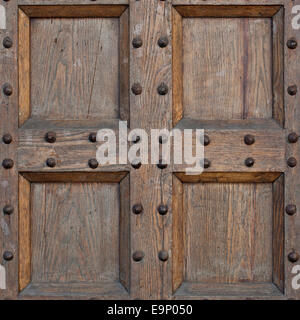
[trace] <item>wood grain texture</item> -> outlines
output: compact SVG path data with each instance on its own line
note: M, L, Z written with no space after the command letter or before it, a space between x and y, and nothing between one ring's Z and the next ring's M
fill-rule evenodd
M72 18L76 17L78 18L99 17L103 18L120 17L122 13L126 10L126 6L122 5L60 5L31 5L29 6L23 5L19 7L30 17L33 18Z
M32 183L32 282L37 283L41 282L60 283L99 281L117 281L119 277L119 223L120 205L119 184L84 183L80 184L64 183Z
M292 12L292 8L296 5L300 5L300 1L297 0L293 2L285 1L284 34L285 43L289 39L293 37L297 40L298 46L296 50L288 49L286 45L284 47L284 64L285 68L284 73L284 77L285 81L284 86L284 96L286 116L285 119L285 126L287 135L291 132L300 132L300 111L299 107L300 103L299 87L300 79L300 73L299 44L300 40L298 31L294 30L291 23L293 17L295 16ZM299 212L300 208L300 199L299 195L300 181L300 176L299 165L294 168L287 168L285 175L285 205L294 204L297 206L298 212L295 216L285 216L285 246L284 250L285 260L285 284L284 284L286 296L291 299L300 299L300 290L294 290L292 287L292 278L296 275L291 272L295 264L292 263L287 260L287 255L294 250L300 253L300 216ZM287 159L292 156L296 158L299 164L300 156L300 142L292 144L286 143L286 157ZM295 96L290 96L287 92L287 87L293 84L297 84L298 88L298 94Z
M283 294L284 290L284 236L284 193L284 175L281 175L273 184L273 245L273 282L279 289Z
M284 10L282 7L272 18L272 23L273 45L272 49L273 55L273 70L272 68L273 76L272 75L273 82L273 118L284 128L285 115L284 102Z
M30 19L23 11L19 9L18 14L19 19L18 22L18 40L19 45L18 49L19 85L19 127L29 118L30 114Z
M157 213L157 207L161 202L171 207L172 181L171 167L162 171L155 165L143 165L140 169L131 171L130 183L131 197L130 207L137 203L142 203L144 210L143 215L131 215L131 254L137 250L144 250L145 258L140 262L132 262L131 273L131 298L148 299L164 299L171 298L172 292L172 277L171 273L172 257L171 251L172 241L171 234L172 212L163 217ZM130 122L131 128L142 128L149 132L153 128L164 128L171 129L172 123L172 47L170 43L166 48L161 48L156 44L160 36L167 36L171 42L171 1L142 1L130 0L129 6L130 10L130 40L139 35L143 41L143 46L138 49L131 48L130 72L131 78L131 85L136 82L140 83L143 89L142 95L137 96L130 94ZM157 93L157 87L163 82L168 85L169 91L167 95L162 96ZM165 262L159 261L158 254L161 249L169 252L169 259Z
M18 61L17 57L18 29L18 12L16 0L10 0L12 1L0 3L4 6L6 13L6 30L0 30L1 43L4 37L9 36L13 42L13 46L9 49L5 48L1 44L0 52L0 62L1 88L4 83L8 83L13 87L13 92L11 96L5 96L1 89L0 130L0 138L3 134L10 133L14 141L8 145L1 142L0 149L1 161L6 158L13 159L16 164L17 159L18 133L17 135L18 125ZM0 300L7 299L16 299L19 287L18 282L18 174L16 165L12 169L6 170L0 167L0 207L1 211L0 218L0 247L1 265L5 268L6 278L6 290L0 290ZM14 213L9 216L4 216L1 209L6 205L12 205L14 208ZM14 256L13 260L5 262L2 258L4 251L11 251Z
M222 5L218 2L218 6L212 5L205 5L197 6L189 6L187 2L185 2L184 5L178 5L174 8L184 17L257 17L272 17L277 13L281 6L270 5L266 6L258 5L245 5L241 6L237 5ZM174 4L178 4L176 0Z
M266 282L272 282L272 184L265 184L208 183L203 184L184 184L184 215L186 215L186 228L185 239L186 243L185 262L185 280L202 282L221 283Z
M72 120L98 118L119 118L119 51L118 47L119 37L119 22L117 18L107 19L96 18L86 19L82 18L70 19L55 19L31 19L31 88L32 106L31 116L39 118Z
M172 29L173 33L172 40L172 58L173 94L173 109L172 111L173 125L174 127L183 116L183 32L182 17L175 8L172 8Z
M272 114L271 39L271 19L229 18L220 18L216 19L206 18L189 18L183 20L183 70L183 83L184 89L183 96L184 116L188 118L208 120L219 120L258 118L271 118Z
M31 201L31 191L30 182L23 177L24 176L19 175L19 291L23 290L27 287L30 282L31 278L31 207L30 209Z

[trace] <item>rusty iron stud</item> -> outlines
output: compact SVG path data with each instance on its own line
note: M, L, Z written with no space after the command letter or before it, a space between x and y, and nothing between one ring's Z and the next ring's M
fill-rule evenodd
M299 254L295 251L293 251L289 253L288 256L288 260L293 263L297 262L299 259Z
M3 89L3 93L7 96L11 96L13 92L12 86L10 84L6 83L5 83L2 88Z
M248 167L252 167L254 165L255 161L253 158L250 157L245 160L245 165Z
M9 251L5 251L3 255L3 259L7 261L11 261L14 257L13 253Z
M167 36L163 36L159 38L158 42L158 46L162 48L164 48L168 46L169 42L168 38Z
M89 138L88 138L90 142L95 143L97 138L97 134L94 132L93 132L89 134Z
M297 209L296 205L290 204L286 206L286 212L287 214L292 216L292 215L296 214L297 210Z
M14 165L14 161L11 159L4 159L2 163L2 166L6 169L11 169Z
M244 137L244 141L246 145L251 145L255 143L255 137L252 135L248 134Z
M54 143L56 140L56 133L54 132L47 132L45 136L45 140L49 143Z
M89 167L93 169L96 169L97 168L99 164L97 160L95 159L90 159L88 162Z
M141 137L137 135L134 135L132 139L132 142L135 144L141 141Z
M297 41L293 38L292 38L288 40L287 43L287 47L290 49L295 49L297 46Z
M289 134L288 137L288 141L291 143L296 143L298 141L299 137L297 133L293 132Z
M167 94L169 90L167 85L165 83L161 83L158 87L157 90L160 96L161 95L165 95Z
M203 167L206 169L210 167L211 165L211 161L207 159L204 159L203 163Z
M292 96L296 95L297 93L297 86L295 85L291 85L293 86L289 86L287 90L288 94Z
M167 164L163 159L160 159L158 165L157 163L157 167L160 169L164 169L167 168L168 165Z
M208 135L204 135L204 146L208 146L210 143L210 139Z
M138 159L134 159L136 160L133 160L131 164L134 169L139 169L141 166L142 165L140 160Z
M53 158L48 158L46 161L47 166L52 168L56 166L56 160Z
M136 204L132 207L132 211L135 215L136 213L137 215L142 213L143 211L143 206L140 204Z
M296 158L292 157L290 157L287 161L288 166L292 168L296 166L297 165L297 161Z
M3 46L6 48L11 48L13 44L13 42L11 38L7 36L7 38L6 36L3 40Z
M4 134L2 138L3 142L6 144L10 144L12 141L12 136L9 134Z
M5 205L3 209L3 213L6 215L10 215L13 214L14 210L14 207L11 205Z
M160 205L159 205L157 209L160 215L166 215L168 212L168 206L162 204Z
M139 37L137 37L133 39L132 44L134 48L138 48L142 47L143 43L142 39Z
M168 260L169 256L168 252L164 250L163 250L159 252L158 256L160 260L164 262Z
M143 260L143 259L145 255L143 251L137 251L133 253L132 257L135 262L139 262L139 261Z
M140 95L142 92L142 86L138 83L134 83L132 86L132 90L133 94L138 95Z

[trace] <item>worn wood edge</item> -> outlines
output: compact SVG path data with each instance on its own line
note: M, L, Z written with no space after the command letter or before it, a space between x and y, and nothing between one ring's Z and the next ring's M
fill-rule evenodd
M18 11L18 52L19 84L19 127L30 117L30 19L20 8Z
M184 224L183 201L183 186L181 181L174 174L172 178L173 178L172 207L172 213L173 219L172 230L172 241L173 245L172 250L172 291L173 293L179 288L182 283L184 279L184 250L183 246L184 242Z
M116 182L117 183L122 181L128 173L128 171L118 171L114 172L110 171L108 172L20 172L23 177L31 182L103 182L112 183Z
M199 175L188 175L184 172L174 172L175 176L181 181L185 183L213 182L226 183L248 183L246 182L255 183L273 182L283 173L279 172L204 172Z
M182 119L183 115L183 34L182 17L174 7L172 9L172 33L173 31L172 40L172 66L173 88L173 96L172 121L174 126Z
M119 263L119 267L120 271L119 272L120 282L129 293L130 289L130 268L131 264L130 251L130 176L128 173L123 179L120 183L120 221L119 226L120 230L119 241L120 250L119 259L120 259Z
M285 237L284 230L284 173L278 179L274 181L272 188L273 188L273 236L272 240L273 262L273 273L272 278L273 282L282 293L284 293L284 241Z
M185 18L192 17L250 17L263 18L261 17L269 18L273 16L280 10L281 6L279 5L177 5L173 7Z
M215 297L219 296L222 300L226 295L226 298L233 297L243 297L241 298L253 297L253 298L261 296L272 297L278 297L282 299L284 297L278 288L272 283L263 282L263 283L255 282L251 283L219 284L206 283L196 282L183 282L180 288L175 292L174 297L181 299L186 299L210 297Z
M129 37L130 39L129 32L129 11L127 8L120 17L119 22L120 35L119 46L119 95L120 99L119 103L120 113L120 119L127 122L128 127L129 125L129 120L130 112L129 108L130 80L130 69L129 71L130 63L130 58Z
M30 282L31 276L31 212L30 205L31 189L30 182L21 175L19 175L19 291L23 290L27 287Z
M111 18L116 17L120 17L125 10L129 6L125 5L22 5L18 7L23 10L28 17L33 18L83 18L94 17L105 18L109 17Z
M284 9L282 6L279 11L272 17L272 53L273 57L272 64L272 76L273 98L273 118L279 123L281 127L284 127L285 118L284 103Z

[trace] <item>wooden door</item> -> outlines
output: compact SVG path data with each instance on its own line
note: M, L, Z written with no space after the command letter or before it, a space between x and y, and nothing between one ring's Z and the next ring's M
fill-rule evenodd
M0 31L3 46L0 50L1 92L1 168L0 200L2 210L0 236L0 297L18 299L300 299L300 290L293 289L292 282L300 252L299 187L299 150L300 115L297 90L300 66L297 31L292 28L292 8L299 1L271 0L204 1L200 0L98 0L89 3L81 0L48 1L28 0L10 0L3 4L6 14L6 27ZM120 120L128 122L129 129L141 128L150 133L150 129L205 129L205 170L201 175L186 174L186 165L126 164L99 165L95 162L97 146L95 132L104 127L118 132Z

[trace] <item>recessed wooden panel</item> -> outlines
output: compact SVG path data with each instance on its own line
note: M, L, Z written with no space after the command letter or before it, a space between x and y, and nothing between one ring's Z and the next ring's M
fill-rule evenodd
M183 20L183 96L184 116L190 118L197 118L207 120L218 120L261 118L272 118L272 57L271 18L257 18L188 18Z
M119 190L118 184L85 183L80 184L72 183L32 183L32 282L53 282L57 283L99 281L108 280L117 280L119 276Z
M31 117L54 119L85 119L97 117L105 119L110 118L117 118L119 114L119 55L118 49L119 33L119 18L71 18L66 19L58 18L54 19L31 19Z
M248 183L244 184L230 183L202 183L198 184L184 184L184 211L186 215L186 267L185 271L186 281L192 281L222 283L263 282L271 282L272 276L272 184L254 184Z

